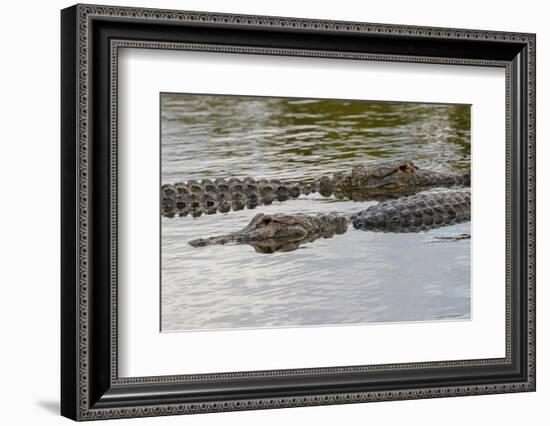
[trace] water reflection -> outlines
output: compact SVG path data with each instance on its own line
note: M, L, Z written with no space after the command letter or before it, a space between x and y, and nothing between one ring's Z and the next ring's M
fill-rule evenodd
M381 234L350 231L336 238L311 242L292 252L278 252L268 256L258 255L250 246L217 246L194 248L187 244L189 240L240 229L257 213L284 213L356 212L371 204L324 198L314 194L294 200L209 216L162 219L162 327L164 331L250 327L267 327L470 318L470 240L428 244L436 237L446 237L469 232L469 223L413 234ZM162 183L206 178L251 176L259 178L310 179L321 175L349 169L354 165L377 162L383 159L411 159L421 167L443 171L461 170L470 167L470 108L463 105L364 102L165 94L161 98L162 136Z

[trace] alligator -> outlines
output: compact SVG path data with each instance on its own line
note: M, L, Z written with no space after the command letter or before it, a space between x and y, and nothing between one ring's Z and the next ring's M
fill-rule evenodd
M328 238L345 233L350 223L358 230L380 232L417 232L468 221L470 220L470 188L460 189L438 189L392 200L386 200L354 214L329 213L313 215L301 214L257 214L246 227L238 231L223 235L192 240L188 243L195 248L210 245L221 245L231 243L252 245L259 253L272 253L278 251L291 251L306 243L311 242L319 238Z
M416 232L470 220L470 188L445 190L439 189L427 192L422 192L412 196L381 202L366 209L352 216L353 226L357 229L368 231L399 232Z
M272 253L278 251L291 251L296 249L301 245L319 238L330 238L336 234L342 234L346 232L349 224L349 216L331 213L315 215L299 214L284 214L280 213L271 215L260 213L255 215L248 225L239 231L228 234L206 238L201 238L190 241L189 244L194 247L200 247L210 245L221 245L232 243L252 245L260 253Z
M254 208L261 204L268 205L276 201L283 201L312 193L318 193L324 197L336 196L341 199L346 198L354 201L385 200L407 196L434 187L470 186L470 171L446 173L420 169L410 161L395 161L376 165L365 165L352 168L351 171L335 173L331 176L323 176L310 182L283 181L276 179L264 179L256 180L250 177L242 179L234 178L227 179L219 178L214 180L208 179L188 181L162 185L161 192L162 199L161 206L162 214L167 218L190 215L197 216L247 208Z

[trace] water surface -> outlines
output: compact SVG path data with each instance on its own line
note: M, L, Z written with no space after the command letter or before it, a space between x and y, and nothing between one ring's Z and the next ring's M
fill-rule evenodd
M312 195L249 210L195 217L162 218L161 330L166 331L352 324L376 322L452 320L470 318L470 240L434 243L436 236L450 236L470 232L470 223L460 224L419 233L398 234L365 232L350 228L346 234L305 244L295 251L261 255L245 244L194 248L187 244L191 239L226 233L243 228L256 213L356 212L376 202L358 203ZM453 105L224 96L162 94L161 99L161 130L162 183L172 183L192 179L252 176L256 178L307 179L349 169L355 165L408 158L421 167L442 171L464 170L470 167L470 107L463 105Z

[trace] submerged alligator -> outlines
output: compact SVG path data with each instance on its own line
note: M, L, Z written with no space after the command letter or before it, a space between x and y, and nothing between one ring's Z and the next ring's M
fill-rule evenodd
M422 192L415 195L381 202L353 215L332 213L314 215L298 214L276 214L268 215L261 213L257 214L245 228L229 234L192 240L188 243L195 247L233 243L252 245L257 252L268 253L296 250L302 244L321 238L328 238L346 232L351 221L354 228L366 231L387 232L416 232L468 221L470 220L470 188L450 189Z
M199 238L188 243L196 248L209 245L221 245L232 243L252 245L258 252L271 253L278 251L291 251L296 249L301 245L319 238L330 238L336 234L342 234L346 232L349 224L349 217L332 213L315 215L297 214L269 214L258 213L246 227L239 231L233 233L207 238Z
M312 193L318 193L325 197L335 196L356 201L393 199L413 194L435 187L470 186L470 171L446 173L420 169L410 161L397 161L377 165L355 167L351 171L335 173L331 176L324 176L311 182L287 182L275 179L264 179L258 180L248 177L241 180L236 178L197 181L193 180L171 184L162 184L162 214L166 217L187 216L185 215L199 216L204 213L209 214L256 207L261 204L268 205L276 201L283 201Z

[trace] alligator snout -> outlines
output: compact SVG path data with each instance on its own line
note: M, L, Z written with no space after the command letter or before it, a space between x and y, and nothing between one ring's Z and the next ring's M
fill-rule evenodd
M189 241L189 244L194 247L203 247L208 245L208 240L203 238L199 238L197 239L196 239Z

